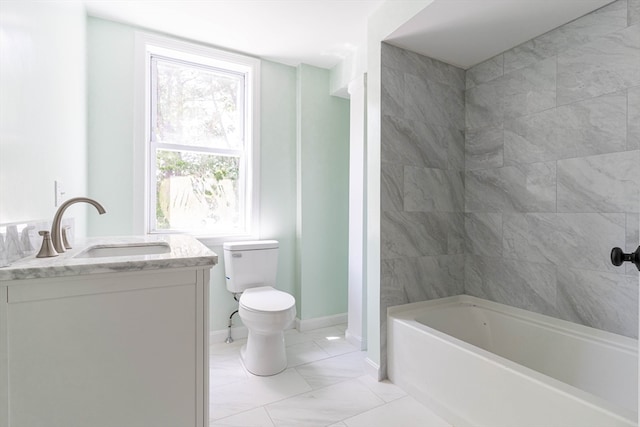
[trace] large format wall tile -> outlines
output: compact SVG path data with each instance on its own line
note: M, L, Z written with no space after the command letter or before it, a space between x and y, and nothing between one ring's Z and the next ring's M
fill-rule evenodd
M556 269L543 264L499 258L492 258L467 255L465 259L465 292L471 295L548 315L555 315L556 291Z
M381 244L381 260L414 258L423 256L456 255L464 255L464 217L462 213L446 213L396 212L383 212L381 220L382 239Z
M627 7L626 0L619 0L596 11L546 33L522 44L504 53L504 63L505 73L527 66L546 58L553 56L570 48L582 45L609 33L623 29L627 26Z
M581 268L615 273L617 268L610 263L610 251L612 247L618 246L625 240L625 214L561 213L535 213L527 214L516 213L503 215L503 256L530 262L554 264L560 267Z
M638 336L638 287L637 278L619 274L558 267L558 311L564 319L635 338Z
M529 163L621 151L626 150L626 118L627 102L625 92L611 95L606 95L526 116L505 122L504 143L504 164Z
M557 205L558 212L638 212L640 205L640 150L563 160L557 162Z
M611 247L620 246L627 252L635 250L640 239L638 221L640 206L640 16L640 0L620 0L520 45L467 71L465 153L465 291L470 294L630 336L637 336L638 270L631 264L615 268L610 261Z
M556 208L556 166L554 162L547 162L483 170L467 171L465 178L465 206L466 212L554 212Z
M640 224L639 220L640 214L627 213L626 218L626 234L624 252L634 252L640 244ZM625 263L626 269L626 274L636 276L637 278L640 273L636 266L631 263Z
M382 115L391 115L401 117L405 115L404 110L404 102L405 96L404 92L405 84L405 77L403 72L393 68L382 66L381 71L381 78L384 83L381 88L381 111Z
M464 130L464 93L463 89L455 90L449 86L427 79L421 78L412 74L405 74L405 87L404 92L405 112L408 118L422 122L430 127L434 126Z
M491 80L493 81L466 90L465 95L465 103L464 107L465 115L465 124L467 129L473 129L487 127L502 127L504 116L504 88L499 80Z
M448 235L451 224L446 213L436 212L383 212L381 218L381 258L417 257L427 255L448 254Z
M383 62L385 66L405 72L409 71L413 74L421 78L448 85L455 89L461 90L465 90L465 71L456 67L442 62L386 43L382 43Z
M628 24L629 26L640 23L640 0L628 0Z
M500 81L504 89L503 93L504 99L504 116L505 120L514 118L546 110L556 106L556 63L555 58L551 58L533 64L527 67L505 74Z
M502 128L484 128L480 129L467 130L465 133L465 170L487 169L491 168L502 167L504 163L503 158L504 136L504 132Z
M410 167L412 166L406 166L404 176L404 211L414 211L429 212L433 211L442 212L462 212L464 207L464 180L463 173L458 171L437 169Z
M634 25L623 30L603 37L581 46L566 51L558 55L557 98L558 105L566 104L604 94L626 89L640 84L640 56L638 52L640 48L640 25Z
M469 89L483 83L487 82L503 75L504 61L504 55L500 54L468 69L466 73L466 89Z
M437 126L428 126L421 121L411 120L395 116L384 115L382 119L382 143L381 152L382 162L447 169L452 163L458 167L459 159L450 160L451 146L456 146L455 151L463 149L464 145L464 136L462 130Z
M381 211L402 211L404 203L403 200L404 165L386 163L382 163L381 168Z
M640 149L640 86L628 90L627 96L628 98L628 118L627 149L630 150Z
M498 257L502 256L502 213L466 213L464 217L465 245L465 254L479 255L493 257Z
M390 287L395 288L394 294L396 300L402 293L409 303L462 294L464 289L464 255L448 255L444 256L429 256L414 258L399 258L383 262L381 274L391 280Z

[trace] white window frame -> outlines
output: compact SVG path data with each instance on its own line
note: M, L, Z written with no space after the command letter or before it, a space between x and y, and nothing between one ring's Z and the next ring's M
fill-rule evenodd
M260 128L260 59L170 38L137 32L136 39L135 120L134 169L134 232L140 234L188 233L193 235L208 245L217 245L230 240L246 240L259 238L259 208L260 146L259 142ZM240 165L240 175L244 176L245 182L240 184L240 204L244 207L245 217L245 233L236 234L212 234L184 231L153 230L152 225L155 221L155 149L151 140L151 98L150 80L152 55L170 58L245 74L245 136L244 161Z

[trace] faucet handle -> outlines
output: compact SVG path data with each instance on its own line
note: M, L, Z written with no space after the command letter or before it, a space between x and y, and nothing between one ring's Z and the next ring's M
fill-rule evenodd
M39 252L36 256L37 258L54 257L59 255L54 248L52 242L50 232L46 230L39 231L39 236L43 236L42 246Z
M62 228L62 242L65 249L70 249L72 248L68 240L67 234L67 230L70 230L71 227L70 226L66 226Z

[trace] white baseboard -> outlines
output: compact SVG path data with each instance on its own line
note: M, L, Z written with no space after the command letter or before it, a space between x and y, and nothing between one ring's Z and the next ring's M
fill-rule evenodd
M328 316L309 319L302 320L298 318L295 319L295 326L298 331L303 332L321 328L326 327L334 326L339 324L343 324L347 322L347 313L340 314Z
M335 315L303 320L296 318L294 322L289 329L294 328L301 332L347 323L347 313ZM228 333L228 328L220 330L210 331L209 336L210 343L222 343L227 339ZM231 327L231 335L234 340L247 338L248 334L248 329L244 326ZM353 344L355 345L359 347L359 344Z
M366 340L361 337L350 333L349 329L348 328L345 332L345 337L346 341L353 345L361 350L365 350L367 349Z
M380 365L374 362L370 359L367 356L364 361L364 369L366 373L367 374L372 377L378 381L381 381L385 378L382 378L382 372L380 368Z

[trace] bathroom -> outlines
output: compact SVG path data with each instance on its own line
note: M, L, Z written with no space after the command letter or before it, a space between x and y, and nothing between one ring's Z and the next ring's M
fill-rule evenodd
M478 145L455 146L460 160L448 176L463 175L453 182L455 209L421 209L415 204L405 210L448 223L446 235L428 236L429 230L409 228L411 234L427 233L423 240L434 246L404 244L393 239L407 234L407 226L394 219L419 215L404 213L391 189L398 188L398 167L405 152L390 160L385 142L397 109L387 101L394 98L393 69L386 63L403 41L390 39L382 48L381 59L371 54L367 79L368 108L382 107L381 139L375 130L375 117L368 115L368 145L381 144L381 154L367 152L365 258L367 285L364 307L380 307L380 311L368 309L364 322L369 374L384 378L386 308L393 305L465 293L586 324L628 336L637 337L637 274L630 267L621 275L606 264L610 247L621 246L628 252L638 246L638 178L629 159L638 156L637 87L640 82L630 77L625 86L597 94L624 93L628 103L625 107L617 97L612 103L628 112L622 122L616 109L614 130L604 136L612 148L599 152L578 146L578 152L520 162L507 154L507 140L490 139L508 125L497 119L488 130L473 126ZM93 235L131 235L141 230L132 138L134 131L133 27L106 19L86 16L83 8L58 9L41 5L31 10L17 9L15 14L3 14L3 31L28 25L23 37L10 40L27 53L13 61L3 44L2 79L3 104L0 224L53 217L53 180L63 181L66 195L90 195L110 207L105 217L78 208L73 215L78 229ZM346 322L348 263L353 251L348 252L349 100L330 96L335 79L345 70L329 71L310 66L293 67L264 60L262 104L277 107L263 110L261 162L261 238L279 240L278 287L294 295L301 324L328 326ZM618 179L635 184L636 193L629 195L630 206L618 196L608 201L616 210L562 197L578 173L565 158L610 163L590 155L629 152L615 168L629 174ZM526 221L547 220L549 229L563 217L587 217L586 222L574 221L590 240L567 244L560 255L548 243L531 241L530 247L520 246L531 239L512 234L512 241L503 235ZM458 111L461 132L472 121L496 119L489 106L475 114L468 107L474 98L494 89L490 82L500 77L500 68L508 69L508 53L466 73L466 118L463 103ZM224 288L222 263L212 269L210 320L212 339L225 340L228 317L237 305ZM600 37L618 31L622 16L637 29L638 1L619 1L611 14ZM321 117L335 125L319 130L304 120ZM610 217L612 232L604 237L592 236ZM408 6L397 25L408 20L424 6L415 4L413 10ZM415 164L415 158L407 161L406 166L450 170L437 164ZM617 187L610 180L593 184L594 191L602 186L604 194ZM437 277L439 282L417 287L415 277ZM520 194L517 178L531 184L530 193ZM378 16L381 34L394 24ZM509 119L521 126L536 126L521 119L524 113ZM554 256L572 269L556 271ZM528 270L514 269L522 258L529 259ZM332 141L331 152L313 141ZM395 269L396 265L417 266L415 271ZM588 283L587 292L574 289L578 283ZM23 177L29 171L27 180L16 185L14 176ZM492 256L503 268L486 264ZM600 302L609 301L613 310L602 309ZM416 173L413 178L426 180L428 173ZM591 270L583 263L593 262L601 267ZM529 116L550 108L526 111ZM29 125L36 116L42 126ZM381 64L381 76L371 65ZM628 127L628 136L615 133ZM500 288L509 282L517 289ZM212 249L221 256L221 245Z

